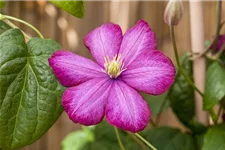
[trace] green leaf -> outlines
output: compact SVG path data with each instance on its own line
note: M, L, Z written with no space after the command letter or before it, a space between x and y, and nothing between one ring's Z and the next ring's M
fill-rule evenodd
M82 1L74 0L68 1L54 0L50 0L50 2L51 2L55 5L67 12L73 15L74 16L79 17L77 18L82 18L84 15L85 10L84 7L84 2Z
M18 29L10 29L0 35L0 101L0 144L3 148L16 149L32 143L41 137L55 122L63 111L61 104L61 96L64 88L62 88L56 79L51 69L48 64L48 59L54 51L61 47L55 42L51 40L36 38L31 39L26 45L22 32Z
M225 150L225 124L221 124L219 125L214 126L210 128L209 128L204 138L203 146L202 150Z
M0 20L0 35L7 30L11 29L11 27L3 21Z
M143 93L142 94L144 98L148 103L151 109L153 115L155 116L159 115L161 111L166 110L164 109L168 108L169 104L169 102L170 101L166 100L167 92L161 95L157 96L150 95Z
M196 150L202 150L203 142L205 134L206 133L204 133L200 134L194 135L194 141L196 148Z
M213 62L209 67L207 71L206 78L206 84L204 98L204 109L207 110L211 109L214 105L218 103L225 95L225 69L217 62Z
M180 130L168 127L161 127L157 128L153 128L149 130L144 131L143 133L147 140L148 141L159 150L195 150L193 138L188 134L182 133Z
M181 122L189 128L194 132L196 132L200 133L205 131L207 129L206 128L195 120L195 110L194 95L194 91L191 85L190 85L179 71L177 68L177 72L174 84L173 84L169 90L167 99L168 98L169 99L171 107L173 111ZM189 59L187 55L183 55L181 58L181 65L186 75L193 81L192 65L192 61L190 60Z
M89 142L92 142L94 140L94 136L92 131L91 131L89 127L83 127L83 130L76 131L71 133L65 137L65 138L62 142L62 150L81 150L84 146L86 144Z
M94 141L90 142L84 146L82 150L119 150L120 148L120 147L117 140L115 132L113 127L109 125L106 121L104 121L98 125L97 124L93 130L94 137ZM119 133L122 141L124 145L127 150L137 150L142 148L129 136L129 135L121 130L119 130ZM77 150L79 150L78 148Z
M0 8L4 8L5 4L5 1L0 0Z
M195 114L194 97L194 91L192 87L193 86L190 86L186 80L181 74L177 68L177 72L174 84L173 84L169 90L168 95L168 99L170 100L170 104L173 110L179 119L180 120L185 124L192 120ZM192 80L193 80L192 73L192 62L189 60L187 55L184 55L181 61L182 67L186 75Z

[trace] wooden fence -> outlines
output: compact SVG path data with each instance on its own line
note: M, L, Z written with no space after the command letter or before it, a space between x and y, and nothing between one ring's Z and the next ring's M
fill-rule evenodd
M139 19L143 19L147 21L157 36L159 49L165 52L174 61L174 55L173 55L171 42L169 36L169 29L163 20L163 15L166 4L165 1L136 1L112 2L108 1L102 2L85 2L86 12L84 19L78 19L55 7L52 4L45 1L28 1L18 2L12 1L7 3L6 7L3 10L5 14L17 17L27 21L38 28L46 38L54 39L61 44L62 48L72 51L86 57L90 57L90 54L83 44L83 38L89 31L106 22L113 22L122 26L123 32L125 32L127 28L133 26ZM62 115L51 129L39 140L33 144L24 148L23 150L60 150L60 142L67 134L80 127L70 121L64 112ZM189 12L189 3L184 1L184 15L179 25L175 29L179 52L180 54L191 49ZM211 40L215 32L216 22L216 2L204 2L204 12L205 34L205 39ZM166 125L177 126L184 130L184 128L177 120L170 109L163 113L162 118L161 125ZM20 24L16 24L26 32L33 36L37 35L33 31ZM223 2L223 8L225 8L225 2ZM223 9L223 14L225 14L225 9ZM225 15L223 15L223 20L225 20ZM223 28L223 33L225 33L225 28Z

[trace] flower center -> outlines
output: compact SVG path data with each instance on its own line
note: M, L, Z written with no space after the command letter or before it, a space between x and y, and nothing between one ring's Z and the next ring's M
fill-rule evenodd
M121 55L116 55L114 56L112 61L111 62L108 56L106 56L104 57L105 63L104 62L105 71L110 77L111 78L117 78L122 72L126 70L126 68L123 68L124 66L121 59Z

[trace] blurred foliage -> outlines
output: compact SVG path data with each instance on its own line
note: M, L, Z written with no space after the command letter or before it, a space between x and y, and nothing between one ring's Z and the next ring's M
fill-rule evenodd
M208 129L208 130L205 136L203 144L202 150L225 150L225 124L218 124L220 125L216 125Z
M63 150L119 150L120 148L118 144L118 143L115 132L113 127L109 125L106 121L102 121L101 123L93 127L86 127L82 128L82 130L71 133L63 140L62 144ZM136 150L141 149L141 147L135 143L134 139L131 138L128 133L125 132L121 130L118 131L120 131L119 133L122 141L125 147L130 150ZM74 141L73 144L75 145L77 140L78 145L76 146L71 147L72 141Z
M148 141L153 145L159 150L195 150L195 147L193 139L191 135L183 133L178 129L167 127L158 127L160 128L155 128L148 130L144 130L143 133L144 137L146 137L147 141Z
M168 98L170 101L170 105L172 109L180 121L194 132L200 133L205 131L206 130L204 126L199 123L194 119L195 117L195 110L194 95L194 91L191 85L190 85L179 71L177 68L177 72L174 84L173 84L169 90L168 94ZM192 61L189 59L187 54L185 54L181 57L180 62L181 60L181 65L186 75L193 81L192 70Z
M62 142L62 150L78 150L83 148L88 142L92 142L94 139L94 135L92 131L91 127L83 127L82 130L75 131L66 136L66 137Z
M161 112L169 107L169 101L166 99L167 93L166 91L164 94L157 96L155 96L143 93L142 94L145 100L146 100L150 107L152 112L152 115L156 116L160 114Z
M84 5L84 1L80 1L74 0L66 1L54 0L50 0L50 2L51 2L55 5L67 12L73 15L74 16L79 17L77 18L82 18L84 16L85 10Z
M2 7L3 9L5 5L5 1L0 0L0 10Z

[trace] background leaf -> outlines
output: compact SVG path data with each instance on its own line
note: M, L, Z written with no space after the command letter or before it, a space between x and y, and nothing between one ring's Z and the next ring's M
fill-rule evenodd
M0 144L3 148L16 149L32 143L41 137L55 122L63 111L61 104L61 96L63 89L56 79L51 69L48 64L48 59L54 51L61 47L56 42L49 40L37 38L32 38L26 45L22 32L18 29L10 29L0 35L0 101Z
M145 100L146 100L150 107L153 115L155 116L159 115L161 111L166 110L164 109L168 108L169 104L169 102L170 101L166 100L167 92L158 96L155 96L143 93L142 94Z
M155 128L148 130L144 130L143 133L147 140L159 150L195 150L193 139L189 134L181 133L180 130L168 127L158 127L160 128Z
M184 78L182 74L181 75L178 69L177 70L176 78L174 83L171 87L168 92L168 98L170 102L170 105L172 109L180 121L189 128L196 132L200 133L205 131L206 129L204 126L199 123L194 119L195 115L194 93L194 91L191 85L189 85L185 78ZM181 65L186 75L193 81L192 66L192 61L190 60L189 59L187 55L186 54L182 56L181 61Z
M214 126L210 128L209 128L204 138L203 146L202 150L224 150L225 148L225 124L222 124Z
M177 68L177 72L174 84L173 84L169 90L168 95L169 101L170 99L170 104L173 110L179 119L185 124L192 120L195 114L194 97L194 91L192 87L193 86L190 86L186 80L180 73L178 69ZM184 55L181 60L182 67L186 75L192 80L193 80L192 73L192 62L189 60L187 55Z
M62 142L63 150L118 150L121 148L120 147L117 140L115 132L113 127L109 125L106 121L102 121L100 124L93 126L89 127L85 127L80 130L68 135ZM127 133L119 129L119 133L122 141L126 149L133 150L138 150L143 148L135 142L136 138L135 140L130 137ZM145 145L141 145L144 146L144 150L147 150L147 146L146 148ZM79 142L80 143L76 146L75 142ZM72 140L74 145L73 144L71 148L69 145L72 144ZM136 136L133 133L134 137ZM67 149L64 148L69 148Z
M225 68L224 68L217 62L213 62L209 67L207 71L206 78L206 84L204 98L204 109L208 110L210 109L221 100L225 95Z
M90 142L94 140L94 136L92 130L88 127L83 127L82 130L80 130L73 132L66 136L66 137L62 142L62 150L81 150L84 146L86 144L89 142Z
M4 8L5 5L5 1L1 0L0 1L0 8Z
M84 2L82 1L73 0L67 1L54 0L50 0L50 2L51 2L55 5L67 12L73 15L74 16L81 18L84 16L85 9L84 8Z

